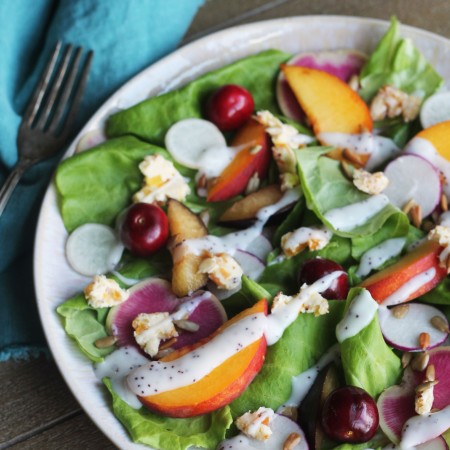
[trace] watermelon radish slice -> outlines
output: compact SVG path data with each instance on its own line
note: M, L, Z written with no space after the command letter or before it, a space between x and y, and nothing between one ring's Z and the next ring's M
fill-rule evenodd
M103 274L114 269L120 261L124 247L114 230L110 227L102 224L94 223L87 223L76 228L69 236L66 242L65 251L67 260L72 268L77 272L86 276L93 276Z
M448 450L448 446L444 438L440 436L428 442L426 442L416 447L417 450Z
M428 333L430 337L430 344L426 349L430 349L440 345L447 339L448 333L439 330L431 324L431 319L435 316L439 316L448 325L447 317L438 309L431 305L414 303L410 303L407 305L402 305L407 312L401 317L396 317L393 309L382 307L379 308L379 321L381 330L385 340L388 344L397 349L404 351L422 351L419 341L419 337L420 333Z
M155 278L148 278L136 284L129 289L129 297L125 302L110 309L106 321L106 327L109 334L115 336L117 339L116 343L119 347L128 345L137 346L133 333L132 322L139 313L167 312L172 313L180 302L171 290L171 284L166 280Z
M288 65L293 65L322 70L336 76L346 82L354 75L359 73L367 58L364 54L355 50L339 50L335 51L325 51L319 52L303 53L296 55L287 62ZM277 80L276 93L278 104L284 116L299 122L304 122L304 115L292 91L288 85L283 74L280 72Z
M133 332L132 323L135 317L140 313L169 312L174 320L185 320L198 324L198 328L195 332L179 329L179 334L176 341L170 348L179 348L185 345L192 344L209 335L225 322L227 318L224 308L218 299L211 292L198 291L192 296L179 299L172 293L170 283L165 280L155 278L151 278L138 283L129 290L130 294L127 301L111 309L107 317L106 326L110 334L116 336L118 346L137 346Z
M448 91L437 93L427 98L421 107L420 116L420 120L421 124L424 129L432 126L438 123L445 121L450 120L450 92Z
M299 425L287 417L279 414L274 413L269 425L272 431L271 435L266 441L261 441L247 436L242 433L230 439L221 442L217 448L217 450L245 450L249 449L262 450L270 450L288 448L285 447L285 443L289 436L294 433L301 437L296 445L289 447L290 450L308 450L309 448L304 434Z
M408 201L413 200L421 206L423 218L427 216L433 212L440 201L441 197L441 183L439 170L428 161L420 156L411 154L406 154L395 159L386 166L384 173L389 180L389 185L383 192L396 207L403 208ZM422 182L426 179L426 183Z
M233 255L234 259L238 262L242 269L245 275L249 278L253 280L257 280L261 275L265 268L265 264L255 255L245 251L238 250Z

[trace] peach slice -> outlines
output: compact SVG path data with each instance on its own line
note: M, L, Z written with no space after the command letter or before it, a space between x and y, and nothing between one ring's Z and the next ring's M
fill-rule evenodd
M433 288L447 276L447 270L439 266L439 255L443 248L437 243L433 241L425 241L409 253L402 257L399 261L364 280L360 285L368 290L376 301L381 304L392 294L397 291L406 283L414 277L430 269L434 268L436 272L433 278L419 287L413 292L403 299L404 302L410 301L424 294Z
M262 367L264 361L267 343L264 335L253 343L245 347L214 369L207 375L196 382L187 386L175 389L158 394L140 397L141 402L150 409L168 416L185 418L200 415L213 411L230 403L244 391ZM225 329L250 315L261 313L267 314L267 302L264 298L250 308L243 311L225 323L210 336L195 344L176 350L161 360L167 362L177 359L202 345L206 345Z
M372 131L373 125L369 109L361 97L344 82L335 76L323 71L305 67L282 65L281 69L288 83L310 123L314 132L320 140L320 133L335 133L358 134L364 131Z
M446 121L437 124L425 129L418 133L415 137L417 137L425 139L431 143L439 154L445 158L450 161L450 121Z
M242 147L231 162L224 170L211 184L208 190L207 201L213 202L226 200L231 198L244 192L251 178L256 173L260 179L264 178L269 167L271 156L271 149L270 138L266 133L263 125L251 118L237 133L231 143L231 147Z
M185 251L183 244L184 240L204 237L208 234L208 230L200 218L196 215L188 208L177 200L169 199L167 214L169 225L169 232L174 241L174 245L172 249L172 254L174 261L172 272L172 292L179 297L184 297L199 289L207 283L208 274L198 273L199 266L203 258L201 255L197 255Z

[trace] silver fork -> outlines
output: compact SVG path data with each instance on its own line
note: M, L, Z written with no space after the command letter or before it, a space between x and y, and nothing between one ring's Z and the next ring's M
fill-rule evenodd
M53 155L66 144L74 128L74 121L85 87L93 55L90 50L82 63L82 56L83 50L80 46L75 49L69 44L63 49L62 43L58 42L26 109L18 133L17 142L19 158L17 163L6 180L0 191L0 215L2 214L13 191L25 171L33 165Z

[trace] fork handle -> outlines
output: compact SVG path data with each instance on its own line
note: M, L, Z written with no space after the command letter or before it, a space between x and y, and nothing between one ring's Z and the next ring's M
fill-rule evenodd
M29 159L20 159L16 165L12 170L0 190L0 216L1 216L16 186L24 173L24 172L35 162Z

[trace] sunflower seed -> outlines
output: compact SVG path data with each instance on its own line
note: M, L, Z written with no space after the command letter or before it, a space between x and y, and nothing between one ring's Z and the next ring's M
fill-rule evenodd
M433 327L442 332L449 334L450 332L447 321L440 316L433 316L430 320L430 321L433 326Z
M431 364L427 366L426 371L426 380L429 381L435 381L435 366L432 364Z
M406 315L409 311L410 307L408 304L402 304L404 305L400 305L396 306L391 310L395 318L400 319L406 316Z
M187 320L174 320L173 322L175 326L186 331L193 332L194 332L198 331L200 327L197 323Z
M404 368L406 368L410 363L412 359L412 353L406 352L404 352L401 359L403 369Z
M115 344L117 340L118 339L114 336L111 336L110 335L97 339L94 343L94 345L98 348L106 348L111 346Z
M288 437L284 443L283 448L283 450L290 450L294 449L295 446L299 444L301 440L301 436L297 433L291 433Z
M413 358L411 362L410 367L415 371L421 372L426 369L427 366L429 361L429 354L426 352L423 352L419 353Z

